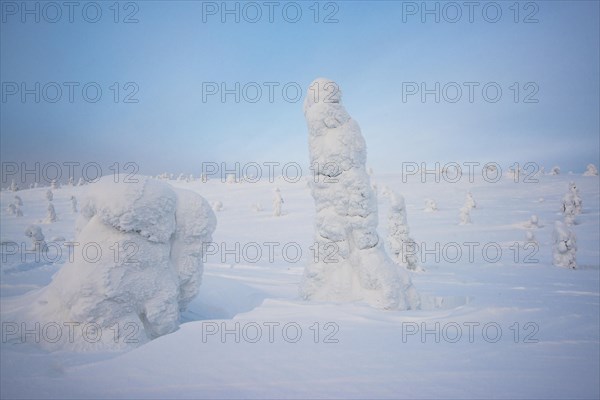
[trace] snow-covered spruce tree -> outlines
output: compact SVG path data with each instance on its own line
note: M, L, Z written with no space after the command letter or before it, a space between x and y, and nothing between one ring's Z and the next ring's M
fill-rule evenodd
M529 230L527 231L526 232L526 238L527 242L536 243L537 241L537 240L533 231Z
M312 83L304 102L304 112L307 123L309 136L310 164L314 167L315 178L311 183L311 192L316 206L316 226L313 258L306 267L300 287L300 295L305 299L342 302L355 301L364 301L377 308L389 309L393 308L406 309L419 307L419 297L406 270L398 268L386 253L377 232L377 205L365 166L366 158L366 145L357 122L350 117L341 102L341 92L336 82L320 78Z
M587 168L583 175L584 176L598 176L599 174L597 167L593 164L592 165L591 163L587 165Z
M577 250L575 233L571 231L567 225L560 221L556 221L555 223L553 235L554 242L553 251L553 262L555 266L570 268L574 269L577 267L576 260L576 250Z
M388 241L392 258L397 264L410 270L418 270L418 248L416 243L410 235L407 219L405 201L403 196L395 193L387 188L385 192L390 202L390 210L388 218Z
M436 202L432 199L425 199L425 206L424 211L427 212L434 212L438 210Z
M531 214L530 220L527 225L528 227L533 228L538 228L540 227L539 223L539 219L537 215L533 214L532 216Z
M53 205L50 201L48 204L46 220L43 222L47 223L51 223L56 222L57 218L57 217L54 206Z
M19 190L19 188L14 179L12 179L11 184L9 187L9 190L13 192L15 192Z
M471 192L468 192L467 195L465 203L466 204L464 205L470 209L476 208L476 203Z
M78 208L77 207L78 203L76 197L72 195L70 198L71 202L71 208L73 213L77 213L78 212Z
M279 188L278 187L274 189L273 206L273 216L281 216L282 212L282 206L284 202Z
M16 204L12 203L10 203L7 207L7 209L6 209L9 215L16 215L16 212L17 208Z
M574 224L576 216L580 214L582 210L582 201L577 188L574 182L569 182L569 190L564 196L562 202L562 211L564 216L565 222L569 225Z
M226 183L231 184L237 183L236 177L235 174L227 174L226 177Z
M48 189L46 192L46 199L51 202L52 200L53 202L53 193L51 189Z
M17 195L14 196L15 202L15 204L18 206L23 206L23 202L21 197Z
M78 321L97 324L103 332L111 332L111 335L102 335L96 343L84 340L85 335L75 334L74 342L64 335L55 343L45 342L41 344L50 349L98 350L136 346L156 337L175 331L180 324L180 313L197 293L201 282L203 243L209 242L216 225L216 219L207 202L198 194L181 189L176 189L167 183L138 175L138 183L124 183L122 176L116 184L112 177L104 177L89 187L86 198L81 203L81 211L77 220L75 241L82 244L93 243L101 248L100 257L92 262L79 251L73 251L73 262L66 263L57 273L50 284L37 293L37 297L23 313L25 320L43 323L54 322L61 326L67 321ZM113 334L128 335L128 340L121 336L116 341Z
M460 220L459 225L464 225L471 224L470 209L467 205L464 205L459 211L459 216Z
M552 167L549 173L551 175L559 175L560 173L560 168L559 166L556 166Z
M31 238L33 247L29 250L38 252L47 250L47 246L45 241L45 237L42 232L41 228L37 225L31 225L26 228L25 232L25 236Z
M70 176L72 177L69 177L68 181L68 185L72 187L75 186L74 183L74 177Z
M54 179L53 179L50 186L52 190L56 190L59 189L60 186L58 182Z
M212 210L216 212L219 212L223 210L223 204L222 202L217 200L217 201L212 202L211 205Z

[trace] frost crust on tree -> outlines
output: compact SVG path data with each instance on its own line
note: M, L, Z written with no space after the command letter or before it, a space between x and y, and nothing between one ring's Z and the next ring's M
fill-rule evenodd
M372 189L366 167L366 145L358 123L349 116L341 101L341 91L336 83L320 77L312 83L304 103L304 112L308 127L310 159L316 175L310 186L316 209L315 256L307 266L300 287L300 294L304 299L341 302L364 301L375 307L386 309L397 308L402 309L419 308L419 298L407 272L393 263L386 253L377 232L378 221L376 196Z

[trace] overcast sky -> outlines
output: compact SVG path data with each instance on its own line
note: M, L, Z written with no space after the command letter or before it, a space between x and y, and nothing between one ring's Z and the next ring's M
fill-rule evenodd
M203 161L229 162L270 161L308 163L307 134L301 103L311 81L320 75L339 82L348 112L359 122L368 145L368 162L378 173L399 171L402 162L496 161L504 165L529 161L582 173L588 162L599 163L599 3L595 1L554 1L522 2L515 9L514 2L476 2L471 10L461 2L426 3L440 15L423 13L421 2L368 1L330 2L275 2L271 5L228 2L226 7L239 10L239 24L235 14L222 14L222 2L166 1L121 2L118 13L112 2L78 2L70 9L59 1L60 11L43 3L2 2L1 47L1 156L3 162L66 161L110 163L136 162L141 173L182 172L198 174ZM207 89L234 88L240 84L240 103L229 93L222 103L220 93L210 94ZM430 90L422 102L421 85ZM98 86L103 96L93 102ZM22 88L32 90L22 101ZM263 89L260 97L256 91L253 82ZM435 102L437 82L440 103ZM272 103L267 84L273 87ZM40 22L35 21L38 6Z

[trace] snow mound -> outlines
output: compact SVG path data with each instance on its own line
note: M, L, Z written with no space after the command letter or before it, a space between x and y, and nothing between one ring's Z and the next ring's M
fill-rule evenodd
M156 337L175 331L179 327L180 313L197 294L202 277L202 243L210 240L216 225L216 218L207 202L198 194L180 189L173 189L169 184L145 177L139 177L137 183L115 183L112 177L106 177L94 184L90 185L77 222L77 232L72 252L73 258L62 267L48 286L39 292L26 313L30 321L73 325L73 335L62 335L60 342L43 344L53 348L67 348L75 350L94 350L135 346Z

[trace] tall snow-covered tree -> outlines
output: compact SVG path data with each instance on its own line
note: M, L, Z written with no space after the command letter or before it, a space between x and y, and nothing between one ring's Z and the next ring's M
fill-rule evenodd
M418 270L418 247L416 243L410 235L410 230L408 225L405 201L403 196L388 189L384 191L390 202L390 209L388 219L388 241L392 258L397 264L410 270Z
M78 203L76 198L73 194L70 198L71 202L71 208L73 213L77 213L78 211L78 207L77 209Z
M576 238L575 234L569 228L566 224L560 221L556 221L555 224L553 234L554 243L553 250L553 262L555 266L570 268L574 269L577 268L576 259L576 250L577 252Z
M278 187L274 189L273 206L273 215L278 217L282 215L282 206L284 202L279 188Z
M46 192L46 199L51 202L52 200L53 202L53 193L51 189L48 189Z
M54 206L50 201L48 204L47 211L47 215L45 221L47 223L51 223L56 222L57 218L57 217Z
M386 309L395 308L405 309L418 307L420 299L406 270L398 268L386 253L377 232L377 205L366 167L366 145L358 123L352 119L342 104L341 92L337 83L320 77L311 84L304 102L304 112L308 127L310 159L315 175L311 185L311 192L316 206L316 220L314 257L306 267L300 290L302 298L329 301L364 301L375 307Z
M569 225L574 224L576 216L580 214L582 210L582 200L579 195L579 191L574 182L569 182L569 191L563 196L562 205L562 211L564 216L565 222Z

